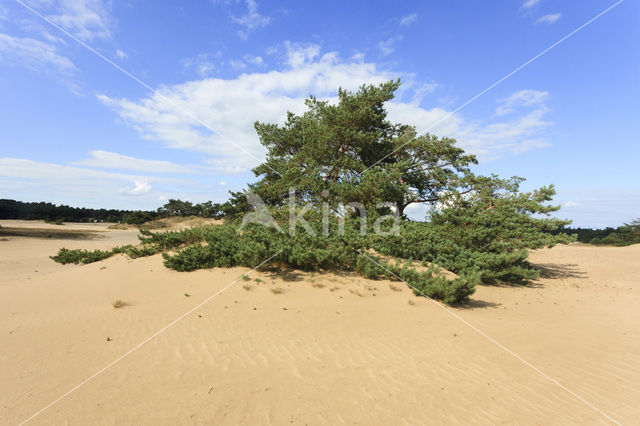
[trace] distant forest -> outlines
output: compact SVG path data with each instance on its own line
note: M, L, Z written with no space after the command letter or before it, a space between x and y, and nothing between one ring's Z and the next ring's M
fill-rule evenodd
M617 228L609 227L602 229L578 228L561 228L553 233L565 233L571 235L576 235L579 242L598 245L626 246L640 243L640 217Z
M97 209L73 207L65 205L57 205L46 202L25 202L8 199L0 199L0 219L42 220L59 223L66 222L112 222L132 224L140 224L157 218L175 216L194 216L218 218L223 217L224 212L229 210L229 203L220 204L209 202L194 204L188 201L170 199L166 204L154 211L107 209Z

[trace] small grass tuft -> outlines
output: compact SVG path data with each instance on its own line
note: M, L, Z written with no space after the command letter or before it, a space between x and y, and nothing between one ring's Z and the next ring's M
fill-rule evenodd
M247 291L250 291L252 289L251 285L247 284L244 284L242 288Z
M324 288L325 286L325 284L315 282L311 285L315 288Z
M390 289L393 291L398 292L402 291L403 290L399 287L393 284L389 284Z
M113 308L118 309L129 305L129 304L119 299L112 302L112 304Z
M364 294L362 293L358 290L353 289L349 289L349 293L350 291L351 293L360 297L364 297Z
M412 306L416 305L415 304L415 301L411 300L408 300L408 304Z
M274 287L276 288L272 288L271 291L274 294L281 294L285 291L283 289L279 287Z
M250 279L247 275L243 275L242 278L242 280L247 281L251 280Z

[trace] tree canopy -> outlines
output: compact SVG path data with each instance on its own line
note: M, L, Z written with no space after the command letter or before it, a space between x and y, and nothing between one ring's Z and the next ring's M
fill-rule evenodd
M455 139L438 137L427 134L418 136L414 126L389 122L384 103L392 100L400 81L390 81L379 85L364 85L356 92L339 90L337 104L319 100L312 96L306 100L307 111L299 116L290 112L284 125L256 122L255 127L261 142L267 149L267 161L254 169L255 176L262 176L261 180L249 188L269 203L275 205L283 204L290 188L295 187L302 201L318 200L323 191L326 195L322 199L341 203L358 202L369 208L380 200L393 203L401 215L411 203L437 202L440 193L456 187L461 179L469 173L469 166L477 163L476 158L457 146Z
M418 135L414 126L389 122L385 106L399 86L399 80L376 85L364 85L354 92L339 89L337 102L321 101L312 96L306 101L307 111L300 115L289 113L284 124L255 123L256 132L267 151L266 161L253 170L258 180L247 189L260 197L263 209L275 217L276 227L243 220L253 205L250 196L234 191L225 204L200 204L171 200L157 212L161 215L187 214L224 215L227 219L224 225L188 229L180 232L144 233L141 247L118 247L108 252L61 251L54 259L60 262L91 262L119 253L135 257L163 252L166 266L181 271L203 268L240 265L254 267L262 262L302 269L337 269L357 272L368 278L399 278L410 284L416 293L451 303L467 301L477 284L509 283L525 284L538 276L539 271L527 261L528 250L571 241L570 237L559 231L570 222L550 217L560 207L549 204L556 192L552 185L527 192L520 191L521 177L476 176L470 168L478 161L457 145L455 139L427 134ZM400 215L412 203L428 203L433 207L428 221L412 221L405 217L392 233L377 232L377 220L384 214L379 203L390 203ZM340 208L351 203L360 203L369 216L363 227L358 217ZM446 279L434 264L456 273L456 279ZM627 224L629 234L637 233L638 223ZM299 211L306 215L304 223L298 223ZM292 188L295 192L295 204L289 204ZM420 262L426 269L415 268L415 261ZM290 222L292 212L296 214L296 222ZM371 224L371 216L377 216L376 223Z

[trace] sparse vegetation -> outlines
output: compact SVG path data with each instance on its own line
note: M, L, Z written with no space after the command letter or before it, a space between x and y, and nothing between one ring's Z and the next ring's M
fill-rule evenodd
M280 294L284 293L284 289L283 289L280 287L274 287L276 288L271 288L270 291L274 294Z
M118 309L129 305L129 304L119 299L112 302L112 304L113 308Z
M252 289L251 285L247 284L244 284L242 288L247 291L250 291Z
M414 127L388 122L385 103L392 99L400 83L393 81L378 85L363 86L356 92L340 91L337 104L330 104L312 97L307 100L308 111L300 116L290 113L284 125L256 123L256 131L267 152L267 160L253 170L259 181L249 185L249 190L261 197L268 211L281 228L288 229L289 212L305 209L306 228L298 220L288 234L260 224L250 223L240 228L241 214L250 210L250 204L243 193L233 193L224 205L197 205L173 199L158 211L157 215L224 215L226 222L221 225L196 227L181 231L152 233L141 229L141 245L115 248L111 251L61 250L53 259L62 263L90 263L121 252L135 258L162 252L165 266L178 271L190 271L203 268L240 266L253 267L270 258L268 266L280 268L283 280L295 280L294 270L316 270L354 271L369 279L388 278L409 282L415 293L449 303L465 302L480 283L490 284L503 283L526 284L540 273L527 262L528 250L569 242L574 239L557 231L570 222L546 217L560 208L549 204L556 192L552 186L521 193L522 178L503 179L496 176L476 176L469 169L477 160L457 146L454 139L417 134ZM415 222L403 219L397 234L377 235L372 223L390 213L389 207L380 207L380 202L391 202L400 214L412 203L427 203L440 206L431 212L428 222ZM366 234L362 234L359 216L340 206L350 202L358 202L367 209ZM293 186L299 195L290 206L288 196ZM441 273L440 266L458 276L450 280ZM425 268L415 268L413 261L424 264Z

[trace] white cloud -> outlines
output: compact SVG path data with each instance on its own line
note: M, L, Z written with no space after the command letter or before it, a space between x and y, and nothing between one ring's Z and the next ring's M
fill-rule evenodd
M232 59L229 62L229 64L234 70L238 70L246 68L246 64L241 60Z
M200 54L193 58L182 59L182 64L185 70L195 70L197 74L201 77L207 77L211 76L215 68L214 59L221 56L221 52L218 52L214 54Z
M63 74L71 74L76 68L72 62L66 57L58 53L58 51L55 45L37 40L32 38L24 38L14 37L0 33L0 55L8 59L19 63L35 70L41 70L43 65L51 66L55 72Z
M286 63L293 68L299 68L312 61L320 55L320 46L315 44L306 44L292 43L286 40L285 45L287 57Z
M258 13L258 7L255 0L245 0L247 7L247 13L239 17L232 16L232 21L237 24L244 27L244 30L238 31L239 36L244 39L247 39L250 32L256 29L264 27L270 23L270 18L262 15Z
M412 14L400 18L399 22L400 26L408 26L412 24L412 23L416 21L418 15L416 13L412 13Z
M246 55L242 58L247 62L257 66L261 66L264 65L264 61L262 57L260 56L256 56Z
M265 65L263 58L260 56L245 55L240 59L232 59L228 61L229 66L234 70L238 71L239 70L245 70L248 66L252 65L257 67L261 67Z
M30 36L24 38L0 34L0 53L3 57L34 69L49 71L68 76L76 69L70 59L58 52L58 48L66 45L66 40L56 29L53 35L50 31L51 27L39 18L31 14L26 18L15 21L20 29ZM111 3L100 0L32 0L33 7L57 25L80 39L87 41L111 38L110 26L111 22L107 5ZM67 78L69 87L75 90L78 85ZM117 49L116 53L122 60L124 52Z
M531 8L540 2L538 1L540 0L527 0L523 3L522 7L526 9Z
M174 184L180 182L174 179L125 174L94 170L86 168L49 163L17 158L1 157L0 162L0 176L8 179L0 179L0 188L3 192L12 193L16 188L20 188L21 197L42 200L57 200L84 206L99 206L116 205L124 199L121 191L124 185L129 186L135 189L136 182L153 182L169 184ZM139 191L145 190L143 185Z
M106 4L99 0L62 0L56 3L57 7L55 11L50 12L47 17L75 36L85 41L91 41L95 39L107 39L111 37L110 24L110 18Z
M536 23L551 24L557 21L562 16L561 13L556 13L554 14L548 14L541 17L536 20Z
M504 115L515 111L518 106L527 106L540 105L547 99L549 94L545 91L529 90L521 90L514 93L509 97L499 100L500 104L496 110L496 115Z
M202 153L208 158L204 161L215 169L229 173L242 172L257 165L264 157L265 152L258 139L253 125L255 121L283 123L288 110L298 114L305 110L304 101L311 93L321 99L335 100L338 87L353 91L363 84L375 84L397 78L399 73L382 70L373 62L341 60L336 52L321 54L319 46L285 43L287 52L283 70L245 73L233 79L211 78L163 87L156 94L137 100L111 98L102 94L97 98L114 111L145 138L159 142L165 147ZM466 122L458 112L444 120L429 131L438 135L458 138L461 145L486 159L548 145L536 133L550 124L542 120L548 109L538 103L533 111L525 111L507 121L495 123ZM415 125L420 132L451 113L441 108L424 109L407 90L412 87L414 94L431 90L416 83L409 78L398 93L396 99L388 104L389 118L393 121ZM188 111L224 136L214 133L183 112Z
M616 227L635 218L640 215L640 190L629 188L617 188L613 187L605 188L574 188L558 187L557 203L562 203L564 208L553 215L557 217L573 219L572 227L590 227L603 228L609 226Z
M116 49L115 53L118 58L121 59L126 59L127 55L125 52L119 49Z
M453 114L441 108L425 109L414 103L389 102L388 107L390 120L414 125L420 134L426 132L440 136L452 137L458 140L459 145L469 152L478 156L481 161L493 160L506 155L518 154L532 149L546 147L550 145L547 141L538 136L538 132L552 124L543 120L543 116L548 112L548 108L544 106L539 106L523 115L514 118L508 121L491 123L483 122L465 121L460 114Z
M400 35L396 35L398 36L391 37L384 41L379 42L377 46L382 56L387 56L391 54L395 51L395 44L404 38Z
M183 174L194 173L193 169L166 161L140 159L111 152L99 150L89 151L90 158L72 163L78 165L106 169L116 169L155 173L174 173Z
M135 187L126 187L121 189L119 193L126 195L142 195L147 193L151 190L151 186L146 182L135 181Z
M219 185L222 186L226 186L227 184L227 182L223 180L219 182Z

